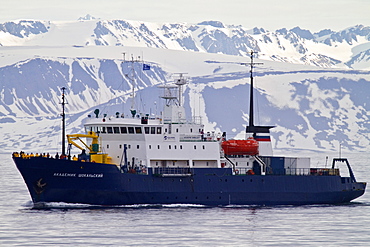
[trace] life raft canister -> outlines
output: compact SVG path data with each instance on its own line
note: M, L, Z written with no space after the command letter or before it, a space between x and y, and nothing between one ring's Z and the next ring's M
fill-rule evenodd
M223 149L225 154L228 155L256 155L260 152L258 151L259 147L258 142L253 138L251 137L245 140L230 140L224 141L220 144Z

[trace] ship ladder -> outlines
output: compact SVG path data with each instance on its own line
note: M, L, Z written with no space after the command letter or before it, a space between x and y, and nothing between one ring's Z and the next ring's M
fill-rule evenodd
M259 156L255 155L253 156L259 165L261 165L262 169L262 174L265 175L266 169L266 164L264 162Z

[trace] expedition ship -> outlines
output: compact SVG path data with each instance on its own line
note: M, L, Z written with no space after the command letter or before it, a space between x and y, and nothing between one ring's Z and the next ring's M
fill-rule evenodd
M43 157L29 157L22 153L13 153L13 159L25 182L34 203L54 202L77 203L99 205L164 204L240 205L289 205L345 203L363 195L366 187L366 182L357 182L347 159L339 158L333 159L332 168L310 168L310 158L301 158L273 156L270 134L271 126L255 126L253 122L253 53L251 59L250 107L249 120L244 140L226 140L226 133L217 133L205 130L203 125L199 119L187 119L182 101L182 87L187 84L187 78L181 75L176 79L174 84L160 86L165 104L161 117L152 118L149 114L141 115L131 108L132 118L122 118L119 113L112 117L100 114L98 110L84 122L85 133L79 134L67 135L68 143L82 150L77 160L73 159L64 151L65 147L63 142L62 155L58 159ZM337 163L347 165L349 177L341 176ZM63 93L63 138L64 136L64 91Z

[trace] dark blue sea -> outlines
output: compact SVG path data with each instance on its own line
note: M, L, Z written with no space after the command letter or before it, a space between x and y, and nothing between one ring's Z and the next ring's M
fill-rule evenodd
M281 206L271 207L251 206L206 207L201 205L142 205L108 208L83 205L51 204L46 208L38 209L34 208L23 180L12 161L11 154L0 154L1 161L0 192L1 203L0 208L0 246L370 246L370 196L369 192L351 203L339 205ZM370 155L362 154L349 154L349 159L358 181L370 182ZM321 160L321 164L325 163L325 155L315 154L313 167Z

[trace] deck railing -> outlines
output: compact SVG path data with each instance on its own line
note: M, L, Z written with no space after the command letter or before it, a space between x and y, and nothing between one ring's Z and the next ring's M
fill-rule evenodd
M188 176L192 175L191 168L175 167L155 167L154 170L153 174L155 175L162 176Z
M297 176L339 176L340 174L339 169L323 168L298 168L276 169L271 169L267 168L266 175L276 175ZM251 175L256 173L252 172L250 168L238 168L233 171L235 175Z

